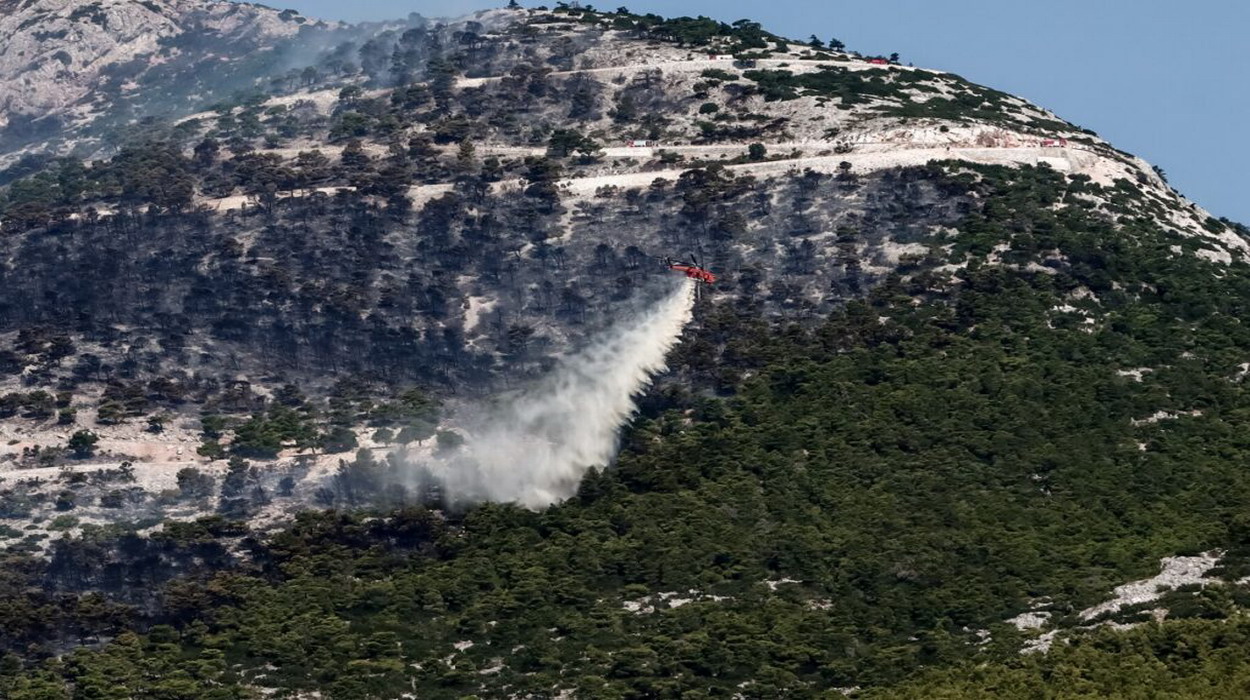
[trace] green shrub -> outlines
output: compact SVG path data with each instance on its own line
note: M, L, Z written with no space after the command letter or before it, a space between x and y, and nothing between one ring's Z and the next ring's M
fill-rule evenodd
M80 521L77 517L70 515L60 515L53 519L48 526L48 530L63 531L76 527Z
M737 81L740 77L738 74L720 69L713 68L702 70L701 77L709 79L718 80L728 82Z

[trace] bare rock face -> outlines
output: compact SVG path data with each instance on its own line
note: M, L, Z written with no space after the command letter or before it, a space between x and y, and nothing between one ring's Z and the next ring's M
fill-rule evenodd
M295 34L308 20L290 11L280 12L266 7L215 0L0 0L0 65L0 129L16 118L64 114L85 100L108 72L125 65L134 73L169 60L180 51L167 41L188 34L204 38L206 43L251 43L259 46Z

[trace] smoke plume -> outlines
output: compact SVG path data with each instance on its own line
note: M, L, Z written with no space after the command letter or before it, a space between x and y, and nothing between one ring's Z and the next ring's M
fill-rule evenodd
M435 485L449 503L486 501L513 502L528 508L541 508L571 497L588 468L606 466L615 455L621 426L636 411L635 396L649 384L653 376L666 368L665 358L691 317L694 299L694 282L684 279L680 286L653 307L615 325L585 349L567 358L549 377L503 405L486 411L482 417L463 427L467 442L452 455L419 459L410 454L412 485L424 488Z

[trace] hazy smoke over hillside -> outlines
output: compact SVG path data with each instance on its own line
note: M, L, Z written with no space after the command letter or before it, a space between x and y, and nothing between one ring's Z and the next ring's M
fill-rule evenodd
M691 317L694 298L694 283L687 280L653 307L620 322L585 349L567 358L549 378L465 426L468 442L450 457L421 460L413 457L410 475L416 487L438 486L448 502L484 501L515 502L531 509L547 506L572 496L587 469L608 464L617 451L620 426L637 409L633 398L649 384L653 376L666 368L665 359Z

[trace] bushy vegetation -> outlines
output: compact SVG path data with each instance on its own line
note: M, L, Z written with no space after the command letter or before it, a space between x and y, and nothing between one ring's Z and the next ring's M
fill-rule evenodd
M191 203L195 182L190 173L191 162L178 150L166 142L152 142L125 149L107 162L88 166L75 159L66 159L36 175L18 180L5 189L0 199L0 211L7 229L18 230L47 224L79 211L83 202L102 202L119 206L138 207L152 206L173 210L183 209Z
M618 30L633 30L646 37L675 43L681 46L700 47L714 45L730 53L769 48L771 44L784 50L786 40L779 36L765 31L759 23L744 18L728 24L704 16L694 17L687 16L667 18L651 13L640 15L631 12L623 6L614 12L599 12L590 7L573 7L566 3L557 3L556 14L574 18L581 22Z
M1127 632L1104 629L1071 645L1062 645L1045 655L1031 655L989 664L967 665L927 672L919 679L894 689L865 693L865 698L909 698L962 699L1070 697L1132 698L1136 697L1231 698L1244 696L1250 687L1250 623L1241 619L1230 621L1190 621L1150 624Z

